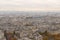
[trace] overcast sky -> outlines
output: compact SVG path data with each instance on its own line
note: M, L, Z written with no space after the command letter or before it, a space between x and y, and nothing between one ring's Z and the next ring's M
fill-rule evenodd
M11 10L24 11L47 11L56 10L54 11L60 10L60 0L0 0L0 10Z

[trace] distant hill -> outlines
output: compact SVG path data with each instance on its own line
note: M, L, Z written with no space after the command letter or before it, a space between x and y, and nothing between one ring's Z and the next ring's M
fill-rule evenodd
M42 16L60 16L60 12L40 12L28 11L29 12L21 11L0 11L0 15L18 15L29 16L37 16L35 17Z

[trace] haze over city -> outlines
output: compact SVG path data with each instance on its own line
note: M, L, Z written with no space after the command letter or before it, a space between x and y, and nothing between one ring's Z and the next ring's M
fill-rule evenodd
M8 11L6 10L13 11L59 11L60 9L60 0L0 0L0 10L3 11Z

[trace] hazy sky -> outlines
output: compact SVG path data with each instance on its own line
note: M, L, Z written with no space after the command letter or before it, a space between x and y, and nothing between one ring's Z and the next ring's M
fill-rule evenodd
M60 10L60 0L0 0L0 10L11 10L24 11L49 11L53 10L56 11Z

